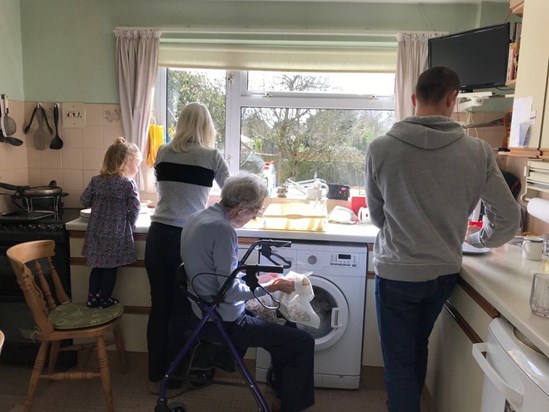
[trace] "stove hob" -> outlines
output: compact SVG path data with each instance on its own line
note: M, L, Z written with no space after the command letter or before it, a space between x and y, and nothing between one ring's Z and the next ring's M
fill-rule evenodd
M44 219L51 219L55 217L55 212L51 211L35 211L17 210L15 211L8 212L0 214L0 222L5 221L15 222L34 221Z

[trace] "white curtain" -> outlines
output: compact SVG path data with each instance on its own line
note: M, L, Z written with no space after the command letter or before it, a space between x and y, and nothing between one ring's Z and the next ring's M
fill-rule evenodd
M148 130L154 90L154 86L157 74L160 37L161 31L150 29L141 30L123 29L116 29L115 31L120 103L121 114L125 138L139 147L145 159L147 154ZM143 190L143 178L140 172L137 177L138 186Z
M399 121L407 117L414 115L414 109L411 98L415 90L415 85L420 74L428 68L428 39L442 35L445 33L424 32L426 33L407 33L399 32L397 35L398 44L397 59L397 64L395 80L395 120Z

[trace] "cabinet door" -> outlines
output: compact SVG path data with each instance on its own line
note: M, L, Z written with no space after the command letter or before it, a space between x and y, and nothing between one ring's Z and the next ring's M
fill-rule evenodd
M488 326L492 318L471 296L459 283L449 299L446 307L444 307L435 325L429 341L429 358L426 384L433 400L437 411L452 412L480 412L484 375L474 359L472 353L472 344L487 340Z
M532 96L533 100L532 110L535 114L534 122L530 127L527 147L531 149L538 149L541 143L540 138L544 112L544 106L547 78L547 61L549 57L549 44L546 40L547 18L549 14L549 2L545 0L529 0L524 2L524 11L522 25L522 33L520 46L517 78L515 92L515 98ZM513 116L513 125L512 130L518 130L516 123L519 119ZM510 141L516 140L516 136L512 135Z

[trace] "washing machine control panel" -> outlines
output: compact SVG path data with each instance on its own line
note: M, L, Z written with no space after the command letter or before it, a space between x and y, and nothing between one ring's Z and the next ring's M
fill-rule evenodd
M347 267L357 267L358 263L358 260L356 255L348 253L332 253L331 255L330 266Z

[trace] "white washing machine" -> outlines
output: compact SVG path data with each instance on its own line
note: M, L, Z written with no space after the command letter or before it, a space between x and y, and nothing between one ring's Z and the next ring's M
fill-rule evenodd
M272 250L290 261L292 265L285 273L290 270L300 273L313 272L310 277L315 295L311 304L322 321L318 329L300 325L298 327L308 331L315 339L315 351L314 378L316 387L354 389L359 387L363 341L364 312L366 291L367 257L367 245L362 246L339 244L313 243L297 243L293 242L290 247L277 248ZM266 382L271 362L270 356L267 351L258 347L256 359L256 379L261 382ZM260 255L260 263L265 264L272 263Z

